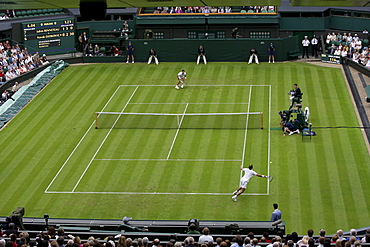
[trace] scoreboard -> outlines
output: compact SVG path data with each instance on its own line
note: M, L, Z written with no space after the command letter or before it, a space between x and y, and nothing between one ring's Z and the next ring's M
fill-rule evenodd
M38 51L41 53L46 52L49 54L56 54L65 53L74 50L75 42L75 22L74 18L69 18L65 19L57 19L53 20L32 22L22 23L23 44L28 47L30 52Z
M341 64L342 64L342 56L338 55L328 54L324 53L322 54L321 55L321 61L326 63Z

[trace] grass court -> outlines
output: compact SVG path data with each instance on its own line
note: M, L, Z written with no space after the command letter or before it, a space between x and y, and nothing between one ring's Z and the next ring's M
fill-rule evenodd
M211 63L206 66L193 63L162 63L158 66L137 63L133 64L88 64L68 67L55 79L0 132L2 152L0 159L2 165L0 185L4 192L0 203L2 215L7 216L18 206L26 207L26 217L42 217L46 212L53 218L70 218L119 219L126 215L139 219L153 219L186 220L192 218L208 220L270 220L273 202L279 203L288 232L295 231L303 235L309 227L317 231L324 227L330 234L340 228L347 229L368 226L370 201L366 190L369 186L369 155L348 91L341 69L328 68L302 63L251 64L241 63ZM289 103L288 92L297 82L303 93L303 106L309 106L314 130L319 134L310 142L303 142L300 135L284 136L278 128L279 118L277 111L288 109ZM180 126L173 125L174 117L144 117L139 121L144 127L121 127L114 125L116 117L104 128L95 129L94 112L111 112L167 113L177 114L263 112L263 129L258 128L259 118L251 114L242 119L230 116L197 118L193 116L184 116ZM235 202L231 201L231 194L239 184L240 173L239 166L253 164L257 173L275 176L271 184L265 179L256 177L252 178L244 195ZM175 90L176 74L183 69L187 70L187 86L180 90ZM327 128L344 126L352 128Z

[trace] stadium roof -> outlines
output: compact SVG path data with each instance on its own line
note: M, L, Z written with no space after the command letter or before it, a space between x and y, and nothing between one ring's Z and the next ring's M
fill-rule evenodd
M175 6L242 6L257 5L261 6L266 5L281 6L281 0L64 0L60 1L52 0L0 0L0 9L36 9L59 8L79 8L80 2L106 2L109 9L110 8L139 7ZM370 1L366 0L291 0L291 6L323 6L362 7L369 6Z

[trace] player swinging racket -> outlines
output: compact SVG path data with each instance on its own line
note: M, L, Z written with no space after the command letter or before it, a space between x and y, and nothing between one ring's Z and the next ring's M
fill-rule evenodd
M271 183L272 177L272 176L261 175L256 173L253 169L253 165L249 165L249 167L247 168L240 167L241 170L244 171L244 175L240 180L240 187L235 191L233 193L234 196L232 197L233 201L237 201L237 197L242 194L245 190L250 179L254 176L268 178Z
M181 83L181 86L180 87L183 88L184 88L186 79L186 74L185 70L181 70L183 71L179 72L177 76L178 82L175 87L176 89L180 89L179 88L180 83Z

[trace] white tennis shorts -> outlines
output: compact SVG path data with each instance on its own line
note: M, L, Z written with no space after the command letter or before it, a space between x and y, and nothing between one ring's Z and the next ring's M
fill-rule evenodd
M244 179L242 178L240 181L240 187L245 189L246 188L249 181L250 180Z

